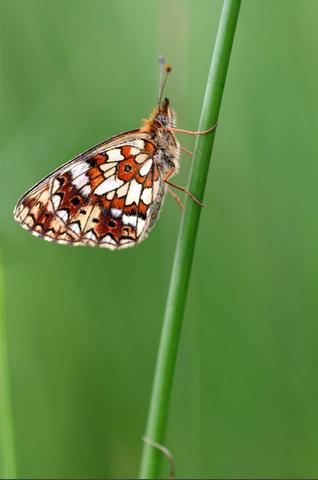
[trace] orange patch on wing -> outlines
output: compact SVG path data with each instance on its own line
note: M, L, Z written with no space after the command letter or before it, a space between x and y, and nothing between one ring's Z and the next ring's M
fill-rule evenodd
M98 239L102 237L106 234L108 229L107 224L107 216L103 215L102 214L99 218L99 223L94 226L94 230Z
M124 157L127 158L130 156L131 148L130 146L125 146L121 148L121 152Z
M98 165L104 164L107 160L107 156L106 156L102 154L98 154L96 156L92 157L93 161L94 159L96 163Z
M99 168L100 167L92 167L87 171L89 178L90 182L89 182L92 189L93 192L99 184L100 185L104 180L104 177L102 173Z
M110 210L106 208L104 215L102 210L99 218L99 222L94 228L95 231L99 239L103 238L108 232L117 242L120 238L121 226L121 219L116 218L112 216ZM113 202L109 202L109 204Z
M108 232L111 233L115 240L118 242L120 238L121 230L121 220L113 217L114 216L108 215L106 221L106 227Z
M133 205L125 206L123 213L127 215L136 215L137 213L137 207L136 203L131 204Z
M58 208L61 209L66 208L70 209L75 207L74 206L71 202L71 200L74 196L78 196L77 188L71 183L70 178L70 176L67 172L64 176L64 180L65 180L62 186L57 190L56 194L62 194L61 197L61 201Z
M144 187L147 188L151 188L153 184L153 172L151 171L147 177L144 183Z
M146 175L148 176L141 176L139 172L138 173L135 178L139 183L143 184L145 188L151 188L153 184L153 172L151 169L150 172Z
M144 151L148 153L153 153L155 149L154 145L151 142L145 141Z
M112 201L112 208L115 208L121 210L124 208L125 203L125 199L124 197L118 198L120 197L115 196Z
M139 213L143 214L145 215L148 209L148 205L147 205L142 202L140 202L139 205L138 209Z
M36 224L40 224L42 227L43 231L46 231L50 226L52 222L54 215L54 213L52 212L48 212L46 206L44 205L39 211L35 218L35 222Z
M118 169L118 178L127 182L128 181L132 178L135 177L140 167L140 163L139 165L135 160L135 157L132 156L123 161L119 162Z
M102 196L101 198L100 196L102 204L102 208L103 208L107 210L110 208L111 202L110 200L107 200L106 196ZM103 211L102 214L103 216Z

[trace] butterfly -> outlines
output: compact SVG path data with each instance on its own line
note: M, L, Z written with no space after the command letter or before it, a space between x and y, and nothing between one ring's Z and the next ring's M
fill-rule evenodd
M187 189L171 182L170 178L179 171L179 157L182 150L191 155L192 153L182 147L174 133L187 133L193 135L208 133L215 129L216 125L203 132L195 132L176 128L175 115L167 98L162 99L164 87L171 67L160 57L160 76L158 106L140 128L117 135L97 145L55 170L24 194L14 209L14 218L24 228L36 236L65 245L85 245L103 247L113 250L134 246L145 239L158 217L167 190L183 208L181 200L171 188L176 188L186 193L196 202L202 205Z

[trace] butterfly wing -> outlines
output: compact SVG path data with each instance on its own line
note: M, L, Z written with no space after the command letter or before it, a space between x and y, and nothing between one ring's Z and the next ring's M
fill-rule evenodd
M165 191L164 174L158 161L158 151L152 140L151 134L137 130L119 135L87 151L53 172L25 194L16 205L14 212L15 219L25 228L35 235L50 241L74 245L87 245L105 247L113 250L135 245L144 238L158 216Z

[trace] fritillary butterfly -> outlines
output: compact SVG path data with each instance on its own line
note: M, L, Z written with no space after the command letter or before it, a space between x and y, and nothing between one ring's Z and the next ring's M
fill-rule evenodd
M158 106L145 122L141 128L117 135L88 150L54 171L29 190L18 202L14 210L14 218L24 228L36 236L65 245L85 245L103 247L113 250L134 246L145 238L158 217L167 189L182 207L182 202L170 187L174 187L185 192L197 203L201 204L193 195L184 188L169 182L170 177L178 171L180 151L192 153L182 148L174 133L202 134L212 131L215 126L204 132L194 132L175 128L175 116L166 97L162 101L162 92L171 68L160 59L161 71Z

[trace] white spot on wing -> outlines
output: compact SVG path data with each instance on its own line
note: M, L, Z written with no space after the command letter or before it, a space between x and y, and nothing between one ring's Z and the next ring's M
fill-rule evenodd
M126 195L128 191L129 183L125 183L124 185L120 187L117 191L117 195L119 198Z
M89 184L85 185L81 190L81 194L85 197L88 197L89 196L91 192L91 188Z
M115 192L116 191L113 191L109 193L106 195L106 197L108 200L112 200L114 198Z
M112 176L113 175L115 175L116 171L116 167L113 167L113 168L107 171L104 175L104 177L105 179Z
M77 234L80 234L81 233L80 228L77 222L75 223L71 223L69 226L69 228Z
M52 197L52 201L54 209L57 210L59 205L61 201L61 199L60 195L53 195Z
M86 162L81 162L71 168L70 172L72 176L73 179L78 176L86 172L87 172L88 168L89 168Z
M130 150L130 155L136 155L140 153L140 149L135 147L131 147Z
M141 196L141 200L147 205L149 205L151 203L152 197L152 189L150 188L145 188Z
M122 214L122 210L115 208L111 208L111 213L115 218L116 216L116 218L121 216Z
M109 243L113 245L116 245L116 243L113 238L109 235L108 234L103 238L101 243Z
M137 238L140 235L144 228L146 221L139 217L138 219L137 228Z
M132 225L130 226L136 227L137 221L138 219L136 215L126 215L124 214L122 218L122 220L123 224L128 225Z
M95 189L94 193L97 195L102 195L106 193L114 190L118 188L123 185L124 181L119 179L114 176L108 178L104 181Z
M54 179L53 184L52 193L55 193L60 187L60 182L56 179Z
M115 148L117 149L114 149L107 151L107 155L110 162L116 162L124 159L124 157L121 153L121 151L119 148Z
M136 156L135 159L137 163L144 163L149 157L149 155L145 154L140 154Z
M143 165L140 169L139 171L140 175L144 176L148 174L151 168L152 164L152 159L148 159Z
M90 231L85 234L85 238L93 241L96 241L97 237L96 239L96 236L93 231L90 230Z
M72 180L72 184L79 189L82 187L84 187L89 182L88 178L86 174L83 174L76 177Z
M133 145L139 149L142 150L144 149L144 141L141 139L136 139L138 140L134 140L129 143L132 145Z
M62 210L58 210L57 213L57 214L62 221L66 222L68 219L68 214L67 210L63 209Z
M113 162L107 162L105 163L101 165L100 164L100 169L105 172L113 168L114 167L116 167L117 163Z
M143 184L139 184L135 179L133 179L130 184L126 200L126 204L129 205L133 203L134 201L137 205L138 204L140 196L142 185Z

